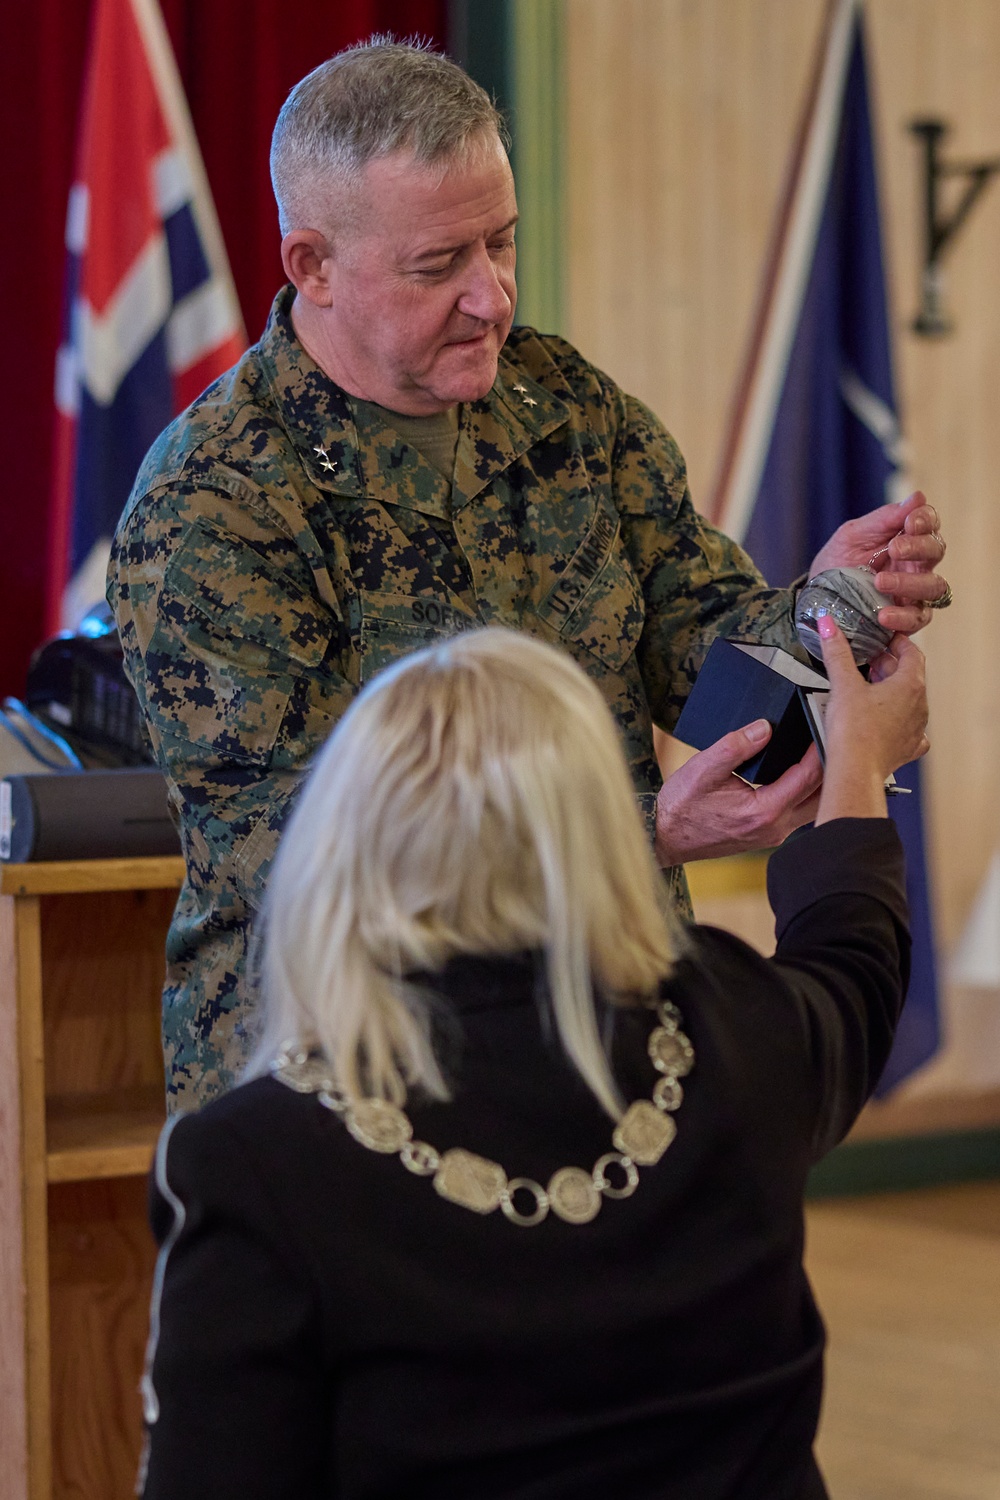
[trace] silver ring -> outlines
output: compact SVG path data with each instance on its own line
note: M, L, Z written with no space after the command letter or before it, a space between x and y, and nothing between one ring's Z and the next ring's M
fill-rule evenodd
M683 1089L677 1077L672 1075L660 1076L652 1092L653 1102L657 1108L664 1112L672 1112L678 1109L683 1099Z
M672 1034L676 1033L681 1022L681 1013L673 1002L667 1001L660 1001L655 1008L663 1029Z
M402 1163L407 1170L417 1176L433 1176L440 1166L440 1157L436 1149L424 1142L411 1139L404 1144L399 1153Z
M549 1198L544 1189L537 1183L532 1180L523 1177L509 1180L500 1195L500 1208L509 1221L523 1227L531 1227L543 1221L549 1212ZM528 1192L535 1199L535 1209L530 1213L526 1214L519 1211L513 1201L515 1193L520 1190Z
M946 589L943 595L933 600L926 601L929 608L933 610L938 610L947 608L953 603L953 592L950 584L946 584Z
M318 1097L320 1104L339 1115L344 1115L349 1107L347 1098L340 1090L332 1087L328 1087L320 1090Z
M615 1199L627 1198L635 1191L639 1180L639 1173L633 1161L626 1155L615 1152L610 1152L601 1157L595 1165L592 1174L595 1188L605 1196ZM617 1165L625 1174L625 1181L621 1187L615 1188L607 1177L607 1167Z

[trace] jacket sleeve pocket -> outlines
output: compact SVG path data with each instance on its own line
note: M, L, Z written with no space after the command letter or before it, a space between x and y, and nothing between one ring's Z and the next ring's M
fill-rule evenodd
M165 570L154 633L145 656L147 708L154 729L176 749L183 742L237 763L265 764L270 757L298 676L319 670L329 647L334 623L326 608L262 551L200 519L193 524Z
M620 671L636 649L644 626L645 608L640 583L622 548L619 520L599 505L589 528L561 574L538 609L539 616L556 631L562 643L586 652L614 671Z

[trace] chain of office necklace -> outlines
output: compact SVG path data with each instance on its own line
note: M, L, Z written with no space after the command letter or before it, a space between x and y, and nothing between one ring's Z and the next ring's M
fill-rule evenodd
M545 1187L527 1177L508 1178L502 1165L458 1147L439 1153L433 1146L413 1138L413 1127L404 1110L381 1098L365 1098L352 1103L333 1085L325 1059L314 1050L294 1041L284 1044L271 1066L274 1077L297 1092L318 1094L319 1102L339 1116L352 1136L364 1147L383 1154L397 1154L407 1171L432 1178L435 1189L444 1198L476 1213L487 1214L499 1207L510 1222L526 1228L541 1223L551 1211L567 1223L580 1225L595 1219L604 1198L629 1198L639 1183L639 1167L656 1164L677 1135L673 1116L684 1098L680 1080L690 1072L694 1062L694 1047L681 1029L681 1014L670 1001L657 1005L659 1024L648 1036L648 1053L659 1076L650 1099L639 1099L630 1106L611 1135L613 1149L600 1157L590 1172L572 1165L556 1170ZM527 1198L532 1205L527 1211L517 1205Z

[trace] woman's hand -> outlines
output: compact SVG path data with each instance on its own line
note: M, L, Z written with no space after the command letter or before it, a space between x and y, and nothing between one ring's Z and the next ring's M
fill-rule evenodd
M825 713L826 764L816 824L838 817L886 817L885 778L902 765L925 754L929 746L926 730L928 714L922 652L904 635L893 636L888 652L875 663L871 682L866 682L857 668L847 641L829 614L817 620L826 670L831 686Z

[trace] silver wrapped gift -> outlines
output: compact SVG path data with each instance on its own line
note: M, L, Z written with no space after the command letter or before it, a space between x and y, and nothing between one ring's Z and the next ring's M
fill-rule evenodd
M829 569L811 578L799 593L795 611L795 623L800 641L815 658L822 660L822 649L817 627L818 618L825 613L831 615L849 642L856 662L860 665L868 663L884 652L894 633L877 622L878 610L893 603L892 597L883 594L875 587L875 574L867 567Z

